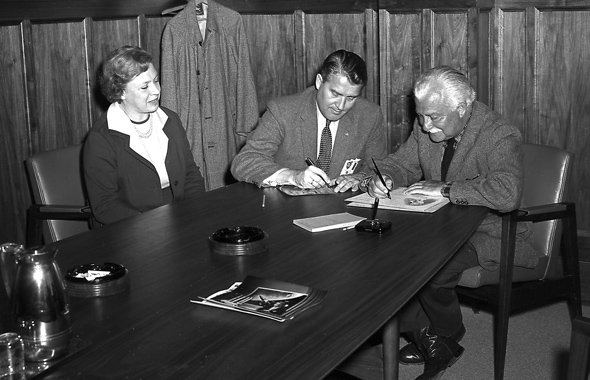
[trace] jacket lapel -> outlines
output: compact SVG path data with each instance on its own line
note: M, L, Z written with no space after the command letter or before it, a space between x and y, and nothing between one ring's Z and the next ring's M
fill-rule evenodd
M354 117L348 117L352 114L350 112L339 121L337 134L334 143L334 147L332 153L332 157L330 171L330 177L335 177L339 175L346 160L356 158L358 157L347 157L346 154L352 150L350 146L355 139L355 135L356 131L354 127L355 123Z
M465 131L456 149L447 174L447 179L461 179L459 175L463 170L467 162L466 158L475 144L475 139L480 133L480 129L482 124L481 121L482 116L481 111L476 102L473 102L472 114L465 129Z
M303 160L307 157L311 157L315 162L317 158L317 120L316 91L310 91L309 97L306 98L302 104L300 115L300 120L299 129L301 134L302 150L306 156L301 158Z

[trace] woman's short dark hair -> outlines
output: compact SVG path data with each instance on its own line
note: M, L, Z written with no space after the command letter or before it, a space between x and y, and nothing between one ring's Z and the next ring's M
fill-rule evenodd
M359 85L365 85L367 81L367 70L365 61L355 53L344 50L337 50L329 55L324 61L318 73L322 76L322 81L327 81L330 75L344 75L352 84Z
M142 73L148 70L149 66L152 62L153 58L148 52L139 47L126 45L111 51L103 63L100 78L100 85L102 93L110 103L121 101L121 97L127 84L137 76Z

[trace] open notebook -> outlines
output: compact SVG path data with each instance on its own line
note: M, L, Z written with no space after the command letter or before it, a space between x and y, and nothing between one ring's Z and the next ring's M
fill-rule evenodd
M450 202L448 198L441 196L407 195L402 192L407 188L403 187L394 189L390 193L391 199L386 198L380 199L378 208L382 209L399 210L415 212L430 213L434 212ZM374 200L375 199L365 192L356 196L347 199L344 201L352 202L347 205L353 207L373 207Z

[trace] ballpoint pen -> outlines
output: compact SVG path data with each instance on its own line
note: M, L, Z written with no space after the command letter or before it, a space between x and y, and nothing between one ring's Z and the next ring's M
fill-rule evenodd
M306 157L305 161L308 166L311 166L318 167L314 161L309 157ZM330 184L326 182L326 180L322 177L321 177L326 186L330 187Z
M381 173L378 168L374 159L373 157L372 160L372 161L374 165L374 170L375 172L378 176L383 185L386 187L387 191L387 197L391 200L390 191L387 187L386 183Z

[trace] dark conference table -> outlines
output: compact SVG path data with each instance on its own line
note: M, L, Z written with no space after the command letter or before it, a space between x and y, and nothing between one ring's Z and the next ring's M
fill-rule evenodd
M201 198L164 206L129 219L58 242L57 259L63 274L70 268L81 264L110 262L122 264L129 270L130 289L123 294L94 298L70 297L74 336L79 349L40 374L41 378L56 379L78 378L271 379L318 379L327 375L377 331L418 291L471 235L487 212L486 208L448 205L432 214L380 210L377 217L392 221L393 229L381 235L340 229L313 234L292 224L293 219L347 211L370 219L371 209L346 207L344 200L353 193L292 197L273 189L261 189L249 184L239 183L207 193ZM249 275L296 283L326 290L327 294L321 304L283 323L245 314L190 303L196 296L207 296L242 279ZM223 256L210 251L208 237L218 229L236 226L258 226L268 233L268 252L250 256Z

